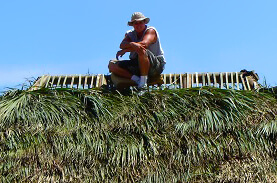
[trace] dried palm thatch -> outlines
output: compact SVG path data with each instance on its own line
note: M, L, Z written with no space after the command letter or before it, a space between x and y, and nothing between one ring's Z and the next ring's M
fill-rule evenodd
M0 166L1 182L90 182L237 182L241 181L262 182L277 182L276 172L277 108L277 101L272 95L247 91L223 90L215 88L194 88L192 89L164 90L151 91L141 96L135 94L123 95L119 93L106 93L101 90L80 91L63 89L53 90L22 91L18 90L8 92L0 98Z

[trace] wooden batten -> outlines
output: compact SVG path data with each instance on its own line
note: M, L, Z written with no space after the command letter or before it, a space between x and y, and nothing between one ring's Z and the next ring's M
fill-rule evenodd
M108 83L104 74L102 74L102 85L107 85Z
M183 85L183 78L182 74L179 75L180 81L180 88L184 88Z
M241 89L239 87L240 80L239 82L239 74L240 73L236 72L236 78L237 90Z
M85 77L83 86L84 90L87 85L88 76L85 76Z
M207 75L208 86L211 86L211 81L210 74L208 72Z
M166 74L163 74L163 77L164 85L166 85Z
M52 88L54 83L55 77L56 76L52 76L52 79L50 83L50 87Z
M40 88L44 86L42 85L44 81L46 76L44 74L42 77L37 80L34 86L38 86Z
M47 88L49 84L49 82L51 78L52 77L48 75L47 78L46 84L45 87Z
M243 76L243 74L240 74L240 76L241 82L243 86L243 90L247 90Z
M66 74L62 87L65 86L66 88L66 84L67 78L68 76Z
M71 77L71 81L70 88L73 88L74 81L75 77L73 74Z
M251 88L249 82L248 77L245 77L246 83L249 91L250 89L251 91Z
M99 87L99 74L97 74L96 77L96 82L95 87Z
M93 88L94 84L93 86L94 79L94 75L92 75L91 78L91 83L90 87Z
M81 88L82 84L82 76L80 74L78 78L79 80L79 81L77 85L77 89Z
M59 76L58 79L57 86L60 86L61 78L63 76Z
M183 88L187 88L187 72L186 74L182 74L182 79L183 77L182 81L183 79Z
M45 83L47 76L48 75L44 75L39 79L38 79L37 83L39 87L40 88L45 87Z
M196 87L199 87L199 83L198 74L196 71L195 75Z
M228 73L226 71L225 75L226 83L225 81L227 89L229 89L229 84L228 77Z
M202 86L205 86L206 85L206 81L205 76L206 78L205 74L206 75L204 72L202 75Z
M224 88L223 81L223 73L220 73L220 88L223 89Z
M169 77L169 84L172 85L173 84L172 81L172 74L170 72Z
M234 83L233 72L231 72L231 86L233 90L234 88Z
M192 88L194 84L194 74L192 72L190 75L190 88Z
M191 76L188 72L187 75L187 84L186 88L190 88L191 84Z

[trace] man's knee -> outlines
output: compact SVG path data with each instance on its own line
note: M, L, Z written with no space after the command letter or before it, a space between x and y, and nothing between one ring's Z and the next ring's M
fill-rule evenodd
M146 57L147 55L147 50L143 48L140 48L137 52L139 56L143 56Z
M109 72L115 72L118 66L117 64L113 62L109 62L108 66Z

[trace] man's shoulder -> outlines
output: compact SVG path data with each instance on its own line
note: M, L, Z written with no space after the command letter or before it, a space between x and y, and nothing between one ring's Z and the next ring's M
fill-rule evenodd
M134 29L130 29L132 30L127 30L126 33L127 34L134 32Z
M147 31L146 29L147 32L152 31L157 34L158 32L156 28L152 26L147 27Z
M156 28L152 26L149 26L148 25L147 30L152 29L156 31L158 30Z

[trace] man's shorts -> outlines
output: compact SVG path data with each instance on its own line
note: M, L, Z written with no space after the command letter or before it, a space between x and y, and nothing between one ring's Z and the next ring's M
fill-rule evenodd
M147 53L150 64L150 68L148 74L148 76L149 78L154 77L159 75L163 72L165 64L164 57L162 56L156 56L149 50L147 50ZM117 62L118 66L126 70L127 70L134 75L140 76L140 70L138 57L134 58L136 59L126 60L125 60Z

